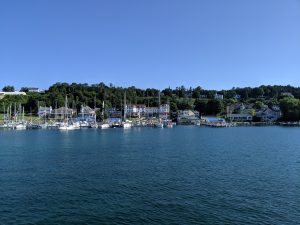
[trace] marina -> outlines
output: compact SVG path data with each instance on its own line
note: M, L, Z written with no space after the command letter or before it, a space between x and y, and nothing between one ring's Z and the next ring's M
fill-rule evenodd
M0 64L0 225L203 225L300 225L300 0L230 1L219 0L163 1L59 0L0 1L1 41Z

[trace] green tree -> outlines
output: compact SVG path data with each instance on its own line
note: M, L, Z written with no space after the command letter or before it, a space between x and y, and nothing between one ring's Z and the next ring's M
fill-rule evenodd
M222 112L224 107L223 101L219 100L209 100L207 106L207 111L206 109L207 114L216 115Z
M293 98L289 97L287 97L280 100L280 107L283 114L282 119L286 121L299 121L300 117L300 100L298 99Z
M14 86L10 86L8 85L4 87L3 87L2 91L5 92L14 92L15 90Z
M28 92L30 90L26 87L23 87L19 90L22 92Z
M195 110L202 114L206 114L207 110L207 101L205 100L196 100L195 105Z
M254 108L257 109L262 109L262 108L264 105L265 104L261 101L256 101L254 105Z
M198 86L198 87L195 88L192 93L192 97L196 99L200 98L201 94L201 92L202 88Z

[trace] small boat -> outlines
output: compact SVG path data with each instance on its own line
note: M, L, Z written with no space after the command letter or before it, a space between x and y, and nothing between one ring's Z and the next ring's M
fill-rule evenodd
M56 123L52 124L48 124L47 129L58 129L60 127L60 123Z
M173 128L173 122L170 120L164 120L163 123L164 127L169 128Z
M173 128L173 123L172 122L168 122L166 125L167 128Z
M26 124L20 123L21 124L16 124L14 127L14 129L19 130L23 130L27 129L27 128Z
M154 127L159 128L163 128L164 126L164 124L160 122L157 123L156 124L155 122Z
M8 128L8 125L6 124L1 124L0 127L0 129L4 129Z
M41 126L38 124L33 124L31 123L27 125L27 129L41 129Z
M131 123L125 122L123 123L122 124L122 128L127 129L132 127Z
M100 126L101 129L106 129L110 128L110 124L106 123L102 124Z
M70 124L63 124L59 126L58 129L61 130L74 130L77 129L73 126L75 125Z
M99 127L97 123L93 123L89 125L89 128L98 128Z
M80 124L80 128L90 128L90 124L86 121L81 121Z
M39 125L40 129L47 129L48 128L48 124L46 123L42 124Z

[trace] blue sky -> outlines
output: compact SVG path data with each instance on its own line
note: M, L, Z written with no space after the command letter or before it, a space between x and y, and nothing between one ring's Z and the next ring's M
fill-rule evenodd
M112 83L118 86L128 86L164 88L169 86L174 87L182 85L215 89L250 86L257 86L263 84L289 84L300 87L300 0L151 0L25 0L2 0L0 4L0 87L11 83L18 88L24 86L35 86L46 88L55 82Z

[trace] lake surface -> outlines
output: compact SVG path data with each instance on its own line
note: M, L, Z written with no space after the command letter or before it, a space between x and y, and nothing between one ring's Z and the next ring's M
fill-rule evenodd
M171 129L137 128L126 130L121 129L64 131L42 130L20 131L0 131L0 224L300 224L300 128L268 127L245 127L220 129L179 126Z

